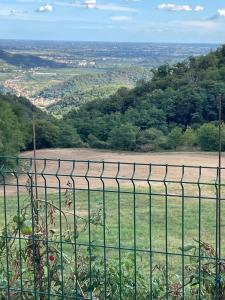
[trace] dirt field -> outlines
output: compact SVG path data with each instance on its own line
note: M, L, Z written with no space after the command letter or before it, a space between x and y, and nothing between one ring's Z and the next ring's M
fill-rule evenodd
M102 151L89 149L51 149L46 150L41 150L37 151L37 160L38 186L43 192L45 187L52 190L59 190L59 188L65 189L68 183L73 184L78 188L93 189L106 187L118 187L116 186L134 188L134 186L149 187L149 182L153 185L160 185L163 187L164 182L172 181L177 187L181 188L181 181L188 184L192 182L204 184L209 183L213 184L217 179L217 170L216 168L218 159L216 154L204 153L145 153L119 152ZM20 190L23 190L30 175L22 175L17 179L15 176L7 189L7 193L15 193L18 181L21 186ZM21 154L21 158L32 158L33 152L25 152ZM225 180L225 171L222 171L222 180ZM223 166L225 162L225 157L223 157ZM64 160L60 163L58 159ZM197 168L202 165L202 169ZM44 159L52 159L47 161ZM76 160L75 164L72 160ZM166 164L170 165L167 168ZM31 174L34 171L30 170ZM11 184L15 185L12 188Z
M59 173L68 175L73 174L78 175L77 179L81 179L87 183L83 177L88 176L90 184L92 180L95 186L97 183L97 177L102 176L106 181L108 176L113 179L117 177L125 180L134 178L138 180L137 184L147 180L169 180L180 181L183 176L183 181L195 181L200 180L202 182L212 181L216 180L218 160L217 154L209 153L184 153L178 152L174 153L170 152L166 153L145 153L123 152L117 152L103 151L88 149L56 149L52 150L38 150L37 157L41 159L50 158L54 160L60 159L65 160L77 160L75 166L70 162L64 161L60 164ZM47 162L44 172L48 173L57 174L58 161ZM37 165L39 171L43 170L43 161L38 161ZM23 157L32 157L32 152L27 152L20 155ZM225 180L225 171L221 171L222 175ZM197 166L195 167L188 167L182 168L183 165L188 166ZM216 169L204 168L204 167L213 167ZM223 166L225 162L225 157L223 157ZM199 166L203 167L201 170L199 170ZM165 164L169 165L168 169ZM152 164L150 168L148 164Z
M152 153L146 153L124 152L116 152L106 151L87 149L48 149L46 150L41 150L37 151L37 157L42 158L66 159L81 160L101 160L119 162L117 161L124 162L147 163L160 164L191 165L200 166L217 166L217 161L218 161L216 153L196 152L174 152ZM21 154L21 157L32 157L32 152L25 152ZM225 163L225 157L223 157L223 163Z

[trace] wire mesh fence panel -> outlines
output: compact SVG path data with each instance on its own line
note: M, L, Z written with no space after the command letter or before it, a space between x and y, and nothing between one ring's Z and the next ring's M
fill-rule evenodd
M224 243L225 168L170 165L142 164L115 162L42 159L34 159L2 157L0 161L0 299L119 299L123 300L138 299L225 299L225 247Z

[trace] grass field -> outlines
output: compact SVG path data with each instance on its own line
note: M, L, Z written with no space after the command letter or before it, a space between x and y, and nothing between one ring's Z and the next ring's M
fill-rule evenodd
M92 191L87 191L87 182L79 182L79 178L77 178L78 187L84 191L76 190L75 197L76 205L75 209L77 214L82 213L88 217L88 203L91 212L97 209L105 209L106 235L105 243L111 247L118 247L120 230L121 247L132 248L136 242L136 248L142 250L148 250L151 242L151 248L155 251L166 252L166 238L167 240L167 252L179 252L178 248L182 246L182 222L184 226L184 243L191 243L200 239L215 245L216 215L215 186L201 185L201 199L199 199L199 192L197 184L198 172L188 170L184 180L193 180L194 184L185 184L184 189L185 198L182 204L182 188L180 184L171 184L167 186L168 197L165 196L165 187L163 183L153 186L152 195L150 195L144 178L145 187L137 184L134 188L129 181L126 188L121 184L121 190L119 194L115 180L109 182L104 193L102 189L102 183L94 179L91 185ZM41 158L45 157L82 160L87 156L90 160L133 161L140 163L146 162L175 164L173 163L185 164L189 161L193 165L216 165L216 154L198 153L164 153L146 154L102 151L83 149L55 149L53 150L39 150L37 156ZM8 186L7 191L7 215L13 214L17 209L17 202L13 195L16 189L12 191ZM103 245L103 228L91 225L91 233L90 240L96 244ZM216 176L213 171L202 169L202 181L213 184ZM167 179L179 180L181 175L178 169L173 168ZM64 162L61 166L61 174L70 174L71 167ZM49 188L46 195L55 202L58 202L58 196ZM158 167L153 177L162 180L165 172ZM53 162L47 166L46 172L55 174L57 167ZM122 166L123 171L120 175L130 179L132 171ZM56 176L48 176L47 181L49 186L57 185ZM1 196L0 201L0 224L3 225L3 201ZM105 175L115 176L116 167L109 165L110 172ZM83 234L79 238L82 242L89 243L88 234ZM78 173L84 175L86 171L86 165L80 165ZM65 202L63 194L68 180L66 176L60 197ZM94 165L92 175L99 175L98 165ZM137 169L137 177L144 174L146 169ZM32 152L25 152L22 157L31 157ZM42 170L41 160L36 166ZM26 196L20 196L20 204ZM41 189L39 193L43 195L44 189ZM222 197L225 192L222 188ZM1 190L0 196L4 194ZM213 198L208 201L208 197ZM134 231L134 221L136 226Z
M184 233L184 244L196 244L195 241L203 241L215 246L216 222L216 203L212 200L186 198L182 205L182 198L178 197L149 196L148 190L139 189L134 195L132 190L128 191L122 190L119 195L113 188L110 192L94 191L76 191L74 195L75 204L69 210L65 206L66 198L63 193L59 195L51 193L47 195L46 200L59 207L60 203L67 216L68 221L72 229L74 224L74 209L77 217L78 232L83 230L84 224L84 219L87 219L100 211L105 211L105 227L100 225L90 224L90 234L88 228L80 234L77 243L88 247L89 242L99 254L104 252L102 246L106 246L109 257L117 257L121 247L123 255L134 254L133 248L136 248L136 253L144 257L149 260L149 249L153 250L155 263L165 263L165 252L170 253L169 258L171 268L177 267L182 262L180 257L182 245L182 229ZM62 240L64 242L63 247L68 254L72 253L72 246L64 240L64 234L66 234L66 223L62 213L62 226L60 232L60 213L56 214L56 230L59 235L58 242ZM10 196L6 199L7 219L17 214L18 204L18 199ZM2 196L0 199L0 227L4 228L4 202ZM30 199L20 195L19 202L20 209L25 205L30 203ZM46 207L44 203L45 199L44 195L40 196L43 201L42 208L44 213ZM99 220L103 225L103 217L101 216ZM223 245L223 256L225 248Z
M138 294L147 284L146 293L151 289L151 285L155 282L151 275L153 271L155 278L161 278L162 296L165 292L165 278L169 279L168 283L172 289L174 283L181 282L183 277L187 282L190 275L188 267L195 268L198 275L200 266L208 262L205 258L198 259L199 251L199 242L205 242L215 248L216 244L216 171L212 169L201 169L201 179L199 175L199 168L186 168L182 179L181 167L175 164L204 165L215 166L217 159L216 154L198 153L168 153L146 154L119 152L99 151L87 149L56 149L38 151L37 170L38 174L39 214L42 226L46 221L46 212L48 216L48 243L44 244L43 248L54 247L71 259L73 266L77 252L82 258L78 263L82 273L82 259L85 259L86 281L90 279L89 271L101 270L99 274L104 282L104 266L107 267L107 277L113 274L118 277L120 265L124 284L129 273L129 281L134 285L136 273L138 278L137 285ZM0 186L0 222L1 236L4 228L23 207L27 206L27 219L31 220L31 198L24 188L28 178L26 172L16 180L14 175L5 188L5 198L3 186ZM225 259L224 228L224 199L221 203L221 256ZM149 165L140 165L146 162L157 163L153 166L150 185L147 181ZM50 211L52 206L61 208L61 213L55 209L53 213L55 225L50 222ZM77 160L74 172L72 161L60 161L60 172L57 158ZM174 182L164 182L166 168L165 163L171 164L166 178ZM182 245L192 245L196 247L187 252L182 250ZM127 300L131 299L133 291L132 286L130 295L125 297L125 289L123 285L122 297ZM127 165L122 163L128 161L138 162L134 173L134 164ZM74 239L68 238L68 223L70 236L74 236L73 231L79 236ZM47 161L45 167L42 158L50 157L54 160ZM21 154L23 158L32 156L31 152ZM73 177L75 184L75 190L68 184L69 180L71 185ZM68 264L65 268L64 276L68 276ZM117 161L121 161L120 165L121 171L117 173L118 165ZM105 164L104 172L102 171L103 161L111 161ZM222 185L221 193L223 200L225 189ZM17 190L14 186L17 182L21 185ZM102 293L105 287L100 284L99 288ZM210 261L214 262L216 256L212 255ZM41 175L44 169L45 174L44 181ZM144 300L148 296L144 296L136 299ZM19 242L14 246L20 250ZM22 239L30 238L21 234ZM101 173L104 179L99 179ZM116 181L116 175L121 179ZM193 256L197 257L193 263ZM91 161L86 161L87 156ZM210 299L211 295L204 298ZM22 241L21 246L26 244ZM89 179L85 177L88 173ZM186 296L185 300L191 297ZM158 178L158 182L153 181ZM44 234L40 237L44 239Z

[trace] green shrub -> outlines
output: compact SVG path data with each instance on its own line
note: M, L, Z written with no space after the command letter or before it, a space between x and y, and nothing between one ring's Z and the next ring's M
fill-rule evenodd
M125 124L123 124L120 126L113 128L111 132L110 133L108 142L113 149L126 150L134 150L136 147L136 142L138 130L138 128L129 123Z

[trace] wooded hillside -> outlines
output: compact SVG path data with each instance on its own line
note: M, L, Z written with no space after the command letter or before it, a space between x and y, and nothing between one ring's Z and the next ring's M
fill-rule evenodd
M93 147L122 149L127 150L133 150L138 149L143 150L174 149L178 147L185 146L189 148L198 147L204 150L215 150L217 146L215 133L217 132L216 125L218 117L217 103L216 99L219 93L225 94L225 45L219 49L205 56L197 57L192 57L186 61L178 63L174 65L163 65L154 71L154 75L152 80L146 83L141 83L135 88L131 90L124 88L118 90L118 92L109 98L99 101L94 101L82 106L79 111L73 111L67 117L81 136L83 140L89 143ZM213 139L207 146L205 143L205 137L209 136ZM223 101L223 121L225 117L225 101Z
M22 150L32 149L32 127L33 113L35 117L37 136L37 148L66 147L72 147L81 146L82 143L75 129L70 126L66 121L61 120L57 120L38 109L28 100L24 98L11 95L0 95L0 156L5 155L9 156L12 155L16 155Z
M82 105L79 110L75 110L67 114L62 120L58 120L34 107L28 100L10 95L0 95L0 155L14 155L24 149L32 149L32 116L34 111L36 120L37 140L37 148L70 147L87 146L97 148L146 151L184 149L199 149L207 151L215 151L218 146L218 131L217 126L218 115L217 98L219 94L225 95L225 45L216 51L202 57L192 57L188 60L174 65L163 65L154 71L153 79L148 82L141 82L133 89L121 88L113 95L106 99L93 101ZM222 129L222 147L225 151L225 125ZM223 111L222 116L225 120L225 99L222 103Z

